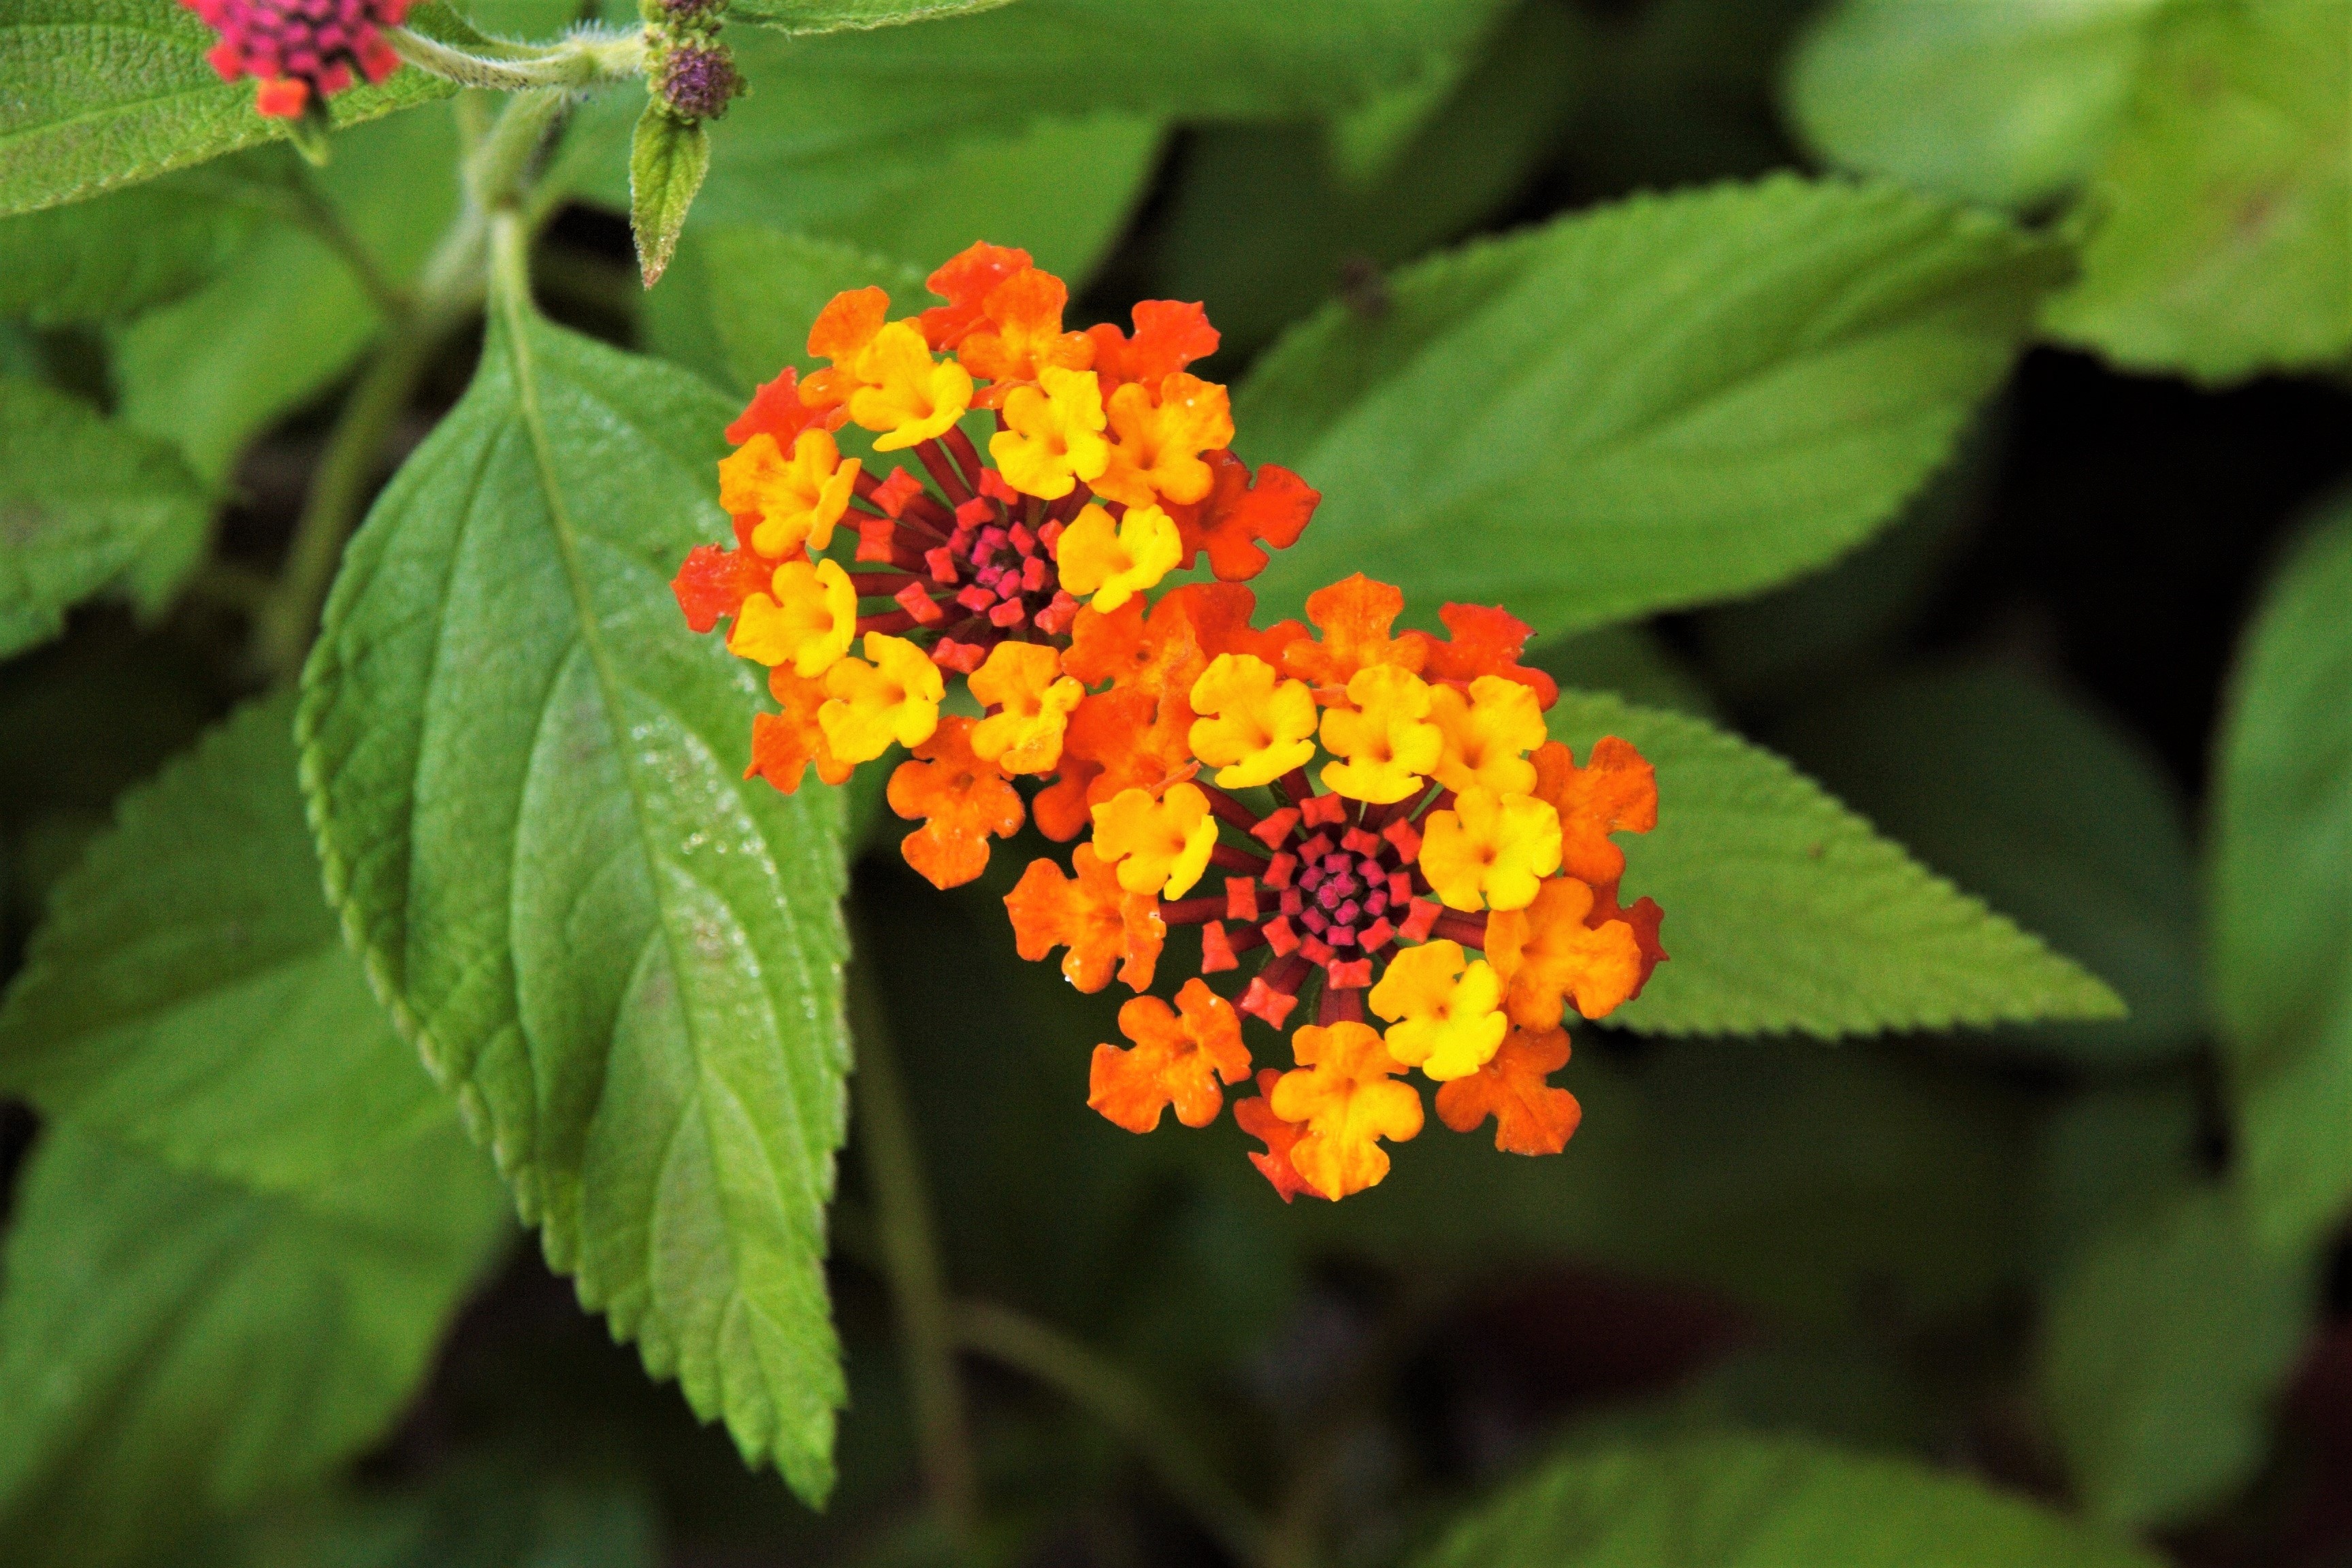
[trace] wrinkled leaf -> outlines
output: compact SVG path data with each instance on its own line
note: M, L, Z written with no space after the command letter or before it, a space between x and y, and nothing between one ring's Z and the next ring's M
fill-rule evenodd
M2352 504L2338 500L2289 559L2273 585L2241 651L2220 746L2211 914L2214 948L2211 981L2223 1038L2251 1213L2266 1241L2292 1247L2332 1228L2352 1202Z
M1765 587L1830 561L1886 521L1949 453L1973 406L2006 374L2038 296L2063 267L2058 253L1986 216L1935 204L1893 188L1776 179L1633 201L1431 259L1390 279L1372 315L1336 304L1285 336L1240 390L1235 415L1244 456L1293 467L1325 493L1314 526L1258 580L1271 609L1291 609L1311 590L1376 558L1423 602L1501 600L1543 632L1570 630Z
M830 793L786 798L742 775L760 687L754 668L685 629L666 584L691 544L727 534L712 473L734 405L684 372L622 353L510 310L502 314L469 392L397 476L351 546L303 684L304 773L332 894L382 992L495 1154L551 1260L705 1418L723 1415L747 1458L772 1456L804 1497L824 1494L841 1381L822 1267L835 1151L843 1137L839 805Z
M2134 1546L1963 1478L1905 1461L1851 1454L1800 1439L1705 1435L1656 1445L1612 1446L1559 1458L1477 1510L1422 1562L1423 1568L1754 1568L1833 1563L1853 1568L2154 1568L2157 1560Z
M1847 0L1829 10L1793 58L1788 90L1792 117L1808 141L1827 158L1848 168L1892 175L1923 188L1989 203L2028 206L2067 192L2091 172L2121 113L2151 25L2166 0Z
M2050 301L2048 327L2060 339L2095 348L2126 367L2179 372L2206 382L2235 381L2268 369L2315 369L2341 360L2352 343L2352 5L2346 0L2181 0L2159 17L2118 133L2092 181L2088 200L2098 221L2084 247L2080 283Z
M2123 1526L2151 1527L2189 1521L2252 1479L2270 1448L2271 1401L2302 1348L2315 1311L2315 1273L2307 1259L2268 1254L2253 1241L2231 1192L2211 1187L2182 1191L2151 1215L2127 1221L2102 1237L2057 1283L2049 1301L2038 1370L2039 1385L2078 1491L2092 1516Z
M1822 700L1775 735L1801 766L1927 863L2113 984L2132 1011L2128 1019L2086 1026L2053 1026L1992 1037L2002 1049L2029 1048L2090 1064L2122 1065L2180 1052L2201 1037L2204 1016L2199 984L2198 893L2181 801L2156 759L2116 724L2048 685L1997 667L1958 667L1900 676Z
M175 453L160 442L103 417L79 400L33 382L0 376L0 658L58 634L67 609L112 583L162 536L201 530L210 509L207 498Z
M14 0L0 20L0 214L18 213L82 198L288 134L287 123L255 111L253 81L223 82L205 57L217 38L190 10L155 0ZM340 94L331 102L336 124L350 125L452 92L454 84L405 67L380 83ZM417 7L409 25L432 32L435 7Z
M1630 739L1658 770L1659 826L1646 836L1620 836L1629 860L1622 898L1654 897L1667 912L1663 942L1670 954L1641 997L1611 1017L1635 1031L1674 1034L1798 1031L1824 1037L2045 1019L2093 1020L2120 1016L2121 1003L2104 984L1931 872L1785 763L1696 719L1629 706L1613 698L1567 692L1549 716L1549 731L1582 755L1604 733Z

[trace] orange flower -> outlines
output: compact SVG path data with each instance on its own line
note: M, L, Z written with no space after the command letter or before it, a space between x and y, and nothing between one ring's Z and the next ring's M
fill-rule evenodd
M1000 644L967 681L973 695L994 710L973 731L972 743L979 755L1011 774L1050 773L1058 763L1069 714L1085 695L1079 682L1060 674L1060 655L1049 646L1009 642Z
M1086 371L1092 363L1095 345L1084 333L1062 331L1061 321L1068 288L1060 279L1030 267L1014 272L989 291L982 307L982 319L962 337L955 353L969 374L993 383L974 403L979 407L1001 407L1013 386L1038 382L1045 370Z
M1559 813L1563 835L1562 868L1566 874L1594 885L1616 882L1626 866L1623 853L1608 837L1615 831L1648 832L1655 826L1658 804L1654 770L1632 744L1612 735L1598 741L1585 767L1578 768L1567 745L1552 742L1538 749L1533 758L1538 774L1534 795L1550 803Z
M816 373L801 383L798 395L804 405L829 410L839 407L842 418L847 416L846 402L865 384L853 368L857 358L880 332L887 319L889 299L887 291L876 286L839 293L823 309L814 323L805 346L810 355L829 360L833 368Z
M1301 637L1284 650L1282 663L1286 672L1327 689L1344 689L1360 669L1388 664L1417 675L1427 657L1428 638L1391 638L1390 628L1403 608L1402 591L1359 574L1311 595L1307 603L1309 620L1324 634L1320 642Z
M952 350L985 321L985 300L996 288L1015 274L1029 268L1033 261L1028 251L980 242L967 248L932 272L926 282L930 291L947 300L949 304L923 311L918 323L934 350Z
M1324 1195L1307 1184L1292 1163L1289 1154L1307 1129L1302 1124L1285 1121L1271 1110L1271 1097L1283 1074L1270 1068L1258 1070L1255 1080L1258 1096L1236 1101L1234 1117L1244 1132L1267 1145L1265 1152L1251 1152L1249 1158L1287 1205L1300 1193L1319 1197Z
M729 550L709 543L694 546L670 585L691 630L700 634L711 631L721 617L735 616L751 595L767 593L777 563L759 555L748 543L749 528L739 523L740 548Z
M1166 508L1178 525L1184 550L1181 566L1190 571L1198 553L1205 549L1213 575L1225 582L1240 582L1257 575L1271 559L1257 541L1281 550L1295 543L1310 520L1321 496L1293 472L1275 465L1263 465L1253 480L1249 467L1229 450L1214 450L1202 456L1213 479L1205 498L1189 505L1169 504Z
M1252 1058L1242 1040L1240 1020L1231 1005L1195 977L1179 990L1175 1010L1155 996L1136 996L1121 1005L1118 1028L1134 1045L1131 1050L1098 1044L1092 1058L1088 1105L1115 1124L1138 1134L1154 1131L1164 1110L1173 1104L1180 1123L1196 1129L1213 1122L1224 1101L1221 1086L1247 1079Z
M1112 868L1087 844L1081 844L1072 856L1076 878L1065 877L1054 860L1034 859L1005 902L1015 932L1017 952L1025 961L1042 961L1058 945L1068 948L1061 967L1066 977L1081 993L1099 992L1109 983L1115 967L1121 982L1138 992L1150 986L1164 941L1165 927L1153 897L1130 893L1120 887Z
M1131 312L1136 333L1131 340L1115 324L1102 323L1087 330L1093 347L1093 364L1108 391L1124 383L1138 382L1155 385L1194 361L1214 353L1221 338L1201 304L1164 300L1138 301Z
M1558 684L1546 672L1517 663L1532 628L1499 607L1448 604L1440 606L1440 618L1449 630L1451 641L1439 641L1424 632L1407 630L1403 637L1420 642L1425 647L1424 679L1465 688L1481 676L1496 676L1528 687L1535 692L1539 707L1549 710L1558 699Z
M1646 976L1640 945L1629 922L1611 920L1596 929L1585 923L1594 905L1593 889L1577 879L1562 877L1545 880L1526 913L1525 940L1508 967L1506 1009L1512 1022L1524 1028L1549 1028L1560 1023L1564 1001L1573 1001L1581 1016L1601 1018L1632 997Z
M912 749L915 760L898 764L888 780L887 804L901 818L924 820L924 826L902 839L902 852L908 864L942 889L968 883L982 874L990 858L989 836L1006 837L1018 831L1025 816L1021 798L994 763L976 754L971 742L974 721L964 716L943 717L930 737Z
M847 408L841 405L812 406L802 400L796 369L788 365L772 381L759 385L742 414L724 430L724 438L731 445L741 447L756 434L767 434L782 451L793 451L801 432L812 427L835 431L847 419Z
M1136 382L1121 385L1108 395L1106 406L1111 440L1108 464L1092 486L1098 495L1133 507L1199 503L1211 494L1215 475L1200 455L1229 447L1234 433L1226 388L1181 373L1166 377L1154 390Z
M1580 1120L1580 1107L1572 1093L1549 1085L1548 1075L1567 1066L1570 1054L1570 1037L1565 1029L1512 1030L1491 1059L1470 1075L1440 1085L1435 1108L1444 1123L1457 1133L1473 1131L1491 1114L1496 1120L1496 1146L1498 1151L1531 1155L1561 1153Z
M822 781L832 785L845 782L855 766L841 763L832 754L817 716L827 697L822 681L802 678L786 665L770 671L771 690L784 710L781 714L755 713L752 727L751 761L743 776L761 776L784 795L795 794L807 766L814 762Z
M1290 1161L1301 1177L1319 1194L1335 1199L1379 1184L1389 1171L1390 1160L1379 1141L1408 1142L1422 1130L1424 1108L1412 1087L1392 1080L1402 1069L1375 1031L1361 1023L1339 1022L1328 1027L1304 1026L1294 1033L1291 1046L1300 1069L1283 1074L1268 1098L1271 1112L1285 1121L1306 1124L1307 1131L1289 1151Z

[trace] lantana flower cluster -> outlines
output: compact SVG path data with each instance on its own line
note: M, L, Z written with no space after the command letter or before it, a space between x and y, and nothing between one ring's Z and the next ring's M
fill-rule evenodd
M268 118L294 119L321 110L325 99L353 85L354 77L371 83L383 79L402 63L382 31L403 24L409 0L182 0L221 37L206 58L225 82L250 75L257 79L256 110Z
M1518 659L1530 628L1498 608L1444 605L1444 637L1395 628L1403 594L1359 574L1309 596L1307 619L1258 627L1248 580L1302 533L1320 497L1295 474L1236 458L1227 389L1187 371L1219 342L1200 304L1140 302L1133 326L1066 330L1066 288L1018 250L979 244L930 276L944 305L894 321L879 288L837 295L811 331L812 376L786 368L730 427L719 483L737 542L695 549L673 585L689 624L765 667L780 711L753 716L751 772L792 793L811 767L829 784L905 746L887 785L908 864L941 889L980 877L992 847L1029 822L1072 854L1032 861L1005 901L1022 957L1050 958L1082 992L1124 984L1120 1044L1096 1047L1087 1103L1119 1127L1148 1132L1171 1107L1187 1127L1214 1121L1229 1087L1255 1079L1234 1118L1266 1148L1250 1156L1281 1194L1338 1198L1377 1184L1425 1117L1409 1072L1435 1083L1438 1117L1458 1131L1496 1121L1498 1149L1557 1153L1578 1123L1577 1101L1548 1080L1569 1059L1566 1007L1597 1019L1638 994L1663 953L1654 902L1619 903L1624 856L1611 836L1655 824L1654 776L1631 744L1604 737L1581 764L1545 728L1556 685ZM1169 1001L1150 994L1174 926L1198 928L1198 970ZM852 422L920 467L877 475L840 450L834 433ZM1289 1035L1292 1069L1255 1068L1243 1020ZM941 713L950 678L962 679L980 717ZM962 425L975 409L994 415L985 458ZM1204 557L1213 580L1161 585Z

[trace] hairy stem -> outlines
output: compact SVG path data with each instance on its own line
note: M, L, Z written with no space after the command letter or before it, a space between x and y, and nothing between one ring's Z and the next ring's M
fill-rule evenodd
M1182 1431L1156 1405L1146 1389L1124 1369L1057 1329L1009 1309L987 1303L961 1303L953 1321L958 1341L965 1347L1012 1366L1051 1386L1127 1439L1171 1496L1190 1509L1202 1526L1237 1561L1253 1566L1264 1562L1266 1531L1255 1511L1202 1456Z
M489 45L481 53L445 44L404 27L387 28L384 37L403 60L426 72L470 87L516 91L547 89L579 89L643 75L648 56L644 30L625 32L584 31L544 47Z
M960 1544L972 1541L977 1521L977 1489L960 1373L955 1364L950 1321L919 1157L868 957L859 956L849 967L847 1001L856 1054L854 1101L884 1273L891 1289L916 1420L920 1465L927 1498L945 1533Z

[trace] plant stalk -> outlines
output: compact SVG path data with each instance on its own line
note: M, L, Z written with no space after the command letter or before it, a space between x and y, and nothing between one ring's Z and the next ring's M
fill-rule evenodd
M916 1420L919 1460L927 1500L946 1536L961 1547L973 1542L977 1525L977 1486L961 1377L955 1363L952 1331L924 1178L893 1050L870 966L870 946L863 942L848 971L848 1008L856 1051L854 1105L885 1276L890 1287Z

